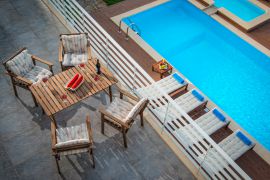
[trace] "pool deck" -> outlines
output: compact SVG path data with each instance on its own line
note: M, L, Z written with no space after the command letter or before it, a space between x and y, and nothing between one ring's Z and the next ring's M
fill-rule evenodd
M160 79L159 75L151 71L151 65L156 61L139 46L136 42L131 39L127 42L123 33L119 34L117 31L118 27L113 21L112 23L111 17L118 15L139 7L155 1L156 0L126 0L110 7L105 7L101 9L90 12L91 16L95 18L102 27L123 47L141 66L151 76L156 80ZM270 165L265 162L254 150L250 150L238 159L236 162L251 178L256 179L270 179ZM270 31L269 33L270 25L269 20L268 22L249 33L244 33L246 34L270 50ZM223 128L218 131L211 136L215 142L219 142L223 139L231 134L233 132L227 128ZM270 6L269 2L264 4Z

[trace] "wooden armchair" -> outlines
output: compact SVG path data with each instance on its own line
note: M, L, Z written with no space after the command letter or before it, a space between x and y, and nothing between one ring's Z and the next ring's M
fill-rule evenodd
M70 68L71 67L78 65L82 63L87 63L87 61L91 59L91 52L90 43L88 40L88 34L86 33L74 33L70 34L62 34L60 35L59 54L59 60L61 67L62 71L63 71Z
M29 54L27 49L26 48L22 48L4 62L3 64L6 70L6 74L10 76L14 92L16 97L18 97L16 86L18 86L23 88L29 90L29 86L33 85L32 84L40 82L43 78L47 78L53 75L53 71L52 68L53 64L36 56L32 55ZM39 62L48 65L49 69L49 70L46 69L36 65L36 62ZM33 95L32 96L34 101L37 107L37 103Z
M104 124L105 122L118 130L123 133L124 147L127 148L127 143L126 134L130 128L138 115L140 115L141 125L142 126L144 125L143 120L143 112L146 107L148 103L148 100L144 98L143 99L139 99L126 91L123 90L119 88L120 96L120 98L115 98L112 102L112 103L105 107L100 107L99 110L101 114L101 131L103 135L104 133ZM124 95L137 103L133 104L127 101L123 100Z
M58 172L61 173L60 171L59 164L60 156L64 156L74 154L89 152L90 156L92 160L92 167L95 168L95 162L93 152L93 139L91 127L90 120L89 116L87 116L86 121L87 122L80 125L70 127L62 128L57 128L57 127L54 121L51 121L51 133L52 149L52 153L55 158L57 166Z

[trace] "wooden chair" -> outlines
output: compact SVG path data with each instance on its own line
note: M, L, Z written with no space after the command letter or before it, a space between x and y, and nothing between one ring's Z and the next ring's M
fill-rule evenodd
M47 78L53 75L53 72L52 68L53 64L36 56L32 55L29 54L27 49L26 48L22 48L4 62L3 64L6 70L6 74L10 76L14 92L16 97L18 97L16 86L22 87L23 88L29 90L29 86L33 85L32 84L40 82L45 76ZM36 65L36 62L39 62L48 65L49 69L49 70L46 69ZM32 93L32 96L36 106L37 106L37 103Z
M104 133L104 124L105 122L118 130L123 133L124 147L127 148L127 143L126 134L134 122L137 115L140 115L141 125L142 126L144 125L143 120L143 112L146 107L148 103L148 100L144 98L142 99L138 99L138 98L123 90L119 88L120 96L120 98L115 98L112 102L112 103L105 107L100 107L99 110L101 114L101 131L103 135ZM127 97L136 102L136 104L133 104L127 101L123 100L123 95L127 96Z
M87 61L91 59L91 51L88 35L87 33L73 33L71 34L62 34L60 35L59 54L59 60L61 67L62 71L63 71L72 67L78 65L82 63L87 63Z
M51 122L51 133L52 149L52 153L55 158L57 166L58 172L61 173L60 171L59 164L60 156L64 156L74 154L89 152L90 156L92 159L92 167L95 168L95 162L93 152L93 139L91 127L90 120L89 116L87 116L86 121L87 122L80 125L70 127L62 128L57 128L56 122L52 121Z

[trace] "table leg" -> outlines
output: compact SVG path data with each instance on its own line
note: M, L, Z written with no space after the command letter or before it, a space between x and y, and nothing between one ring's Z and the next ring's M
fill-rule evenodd
M109 86L109 94L110 102L112 102L112 93L111 86Z
M57 125L54 115L52 115L48 117L53 121L53 124L54 122L56 129L57 127Z
M31 94L35 105L37 108L38 104L37 101L35 97L31 91Z

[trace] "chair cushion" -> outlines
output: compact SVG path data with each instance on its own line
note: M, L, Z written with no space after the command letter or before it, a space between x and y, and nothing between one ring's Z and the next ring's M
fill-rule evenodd
M60 147L64 147L76 145L82 144L89 143L89 139L87 127L85 123L80 125L70 127L62 128L58 128L56 131L57 143L55 146L59 148Z
M115 98L111 104L105 108L107 112L111 113L112 115L120 120L125 123L127 119L128 118L126 118L134 106L130 103L126 101L119 98Z
M147 100L146 98L142 98L131 110L128 114L124 120L125 122L132 119L136 117L143 107Z
M86 63L88 58L87 53L79 54L75 54L67 53L69 54L64 54L64 57L62 65L65 66L74 66L78 65L82 63Z
M39 82L45 77L50 78L48 77L52 76L52 72L46 69L39 66L35 66L25 74L21 77L23 77L33 82L33 83L37 83Z
M27 50L25 50L23 51L12 59L10 60L6 63L8 70L9 70L13 73L20 76L23 76L31 70L34 66L32 59L30 53L29 55Z
M86 34L81 34L77 35L63 35L61 36L64 50L65 53L77 53L79 54L87 52L87 38Z

